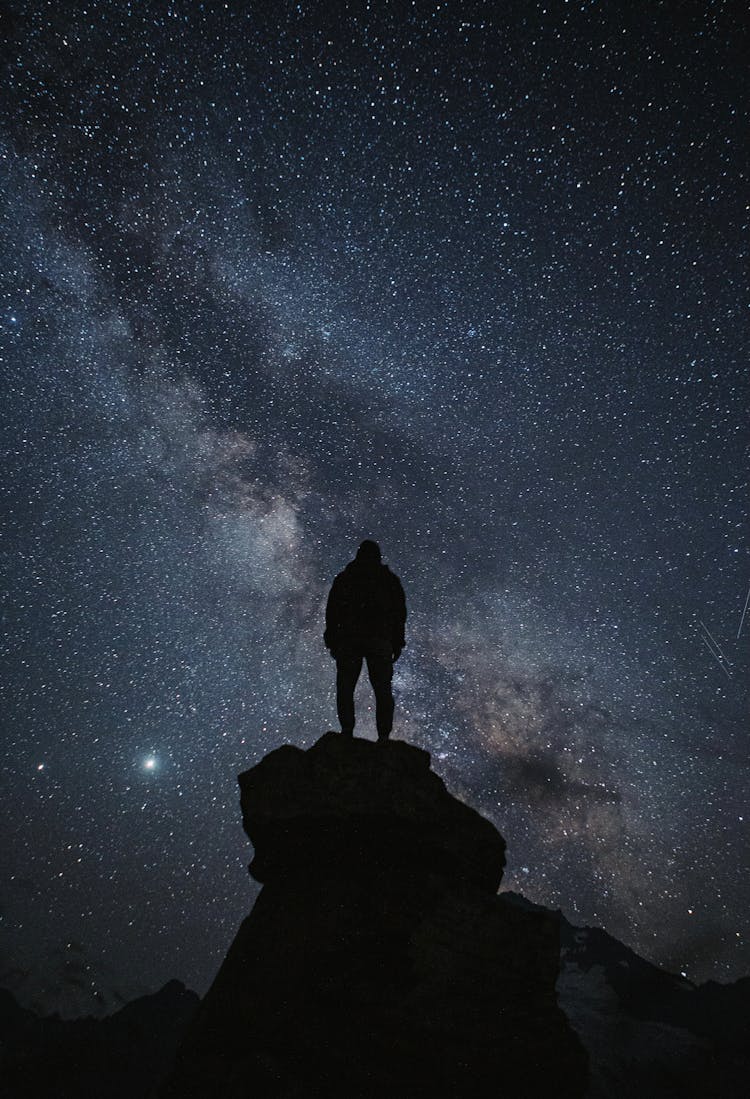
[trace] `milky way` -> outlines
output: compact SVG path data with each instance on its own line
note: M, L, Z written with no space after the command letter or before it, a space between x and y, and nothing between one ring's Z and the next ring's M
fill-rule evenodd
M508 839L508 885L582 923L600 924L647 957L695 979L734 979L748 971L748 620L739 628L748 585L747 41L730 4L445 3L402 5L25 3L5 6L0 138L3 187L0 339L3 379L3 802L11 829L2 857L3 980L22 983L70 954L86 982L109 980L125 995L177 976L203 991L254 896L234 777L284 741L306 747L334 724L333 666L321 643L327 587L364 536L377 538L408 594L407 647L397 667L397 735L427 748L450 788L486 812ZM375 738L365 683L358 694L360 735Z

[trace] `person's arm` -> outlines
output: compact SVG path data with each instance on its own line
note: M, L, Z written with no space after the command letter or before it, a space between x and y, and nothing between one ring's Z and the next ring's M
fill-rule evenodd
M399 578L394 575L394 598L395 608L392 643L393 643L393 654L394 660L398 659L405 645L405 626L407 614L405 596L404 590Z
M339 579L337 576L332 585L328 598L326 608L326 623L324 635L324 645L332 652L336 642L339 628L338 617L339 617L338 608L340 600L340 584Z

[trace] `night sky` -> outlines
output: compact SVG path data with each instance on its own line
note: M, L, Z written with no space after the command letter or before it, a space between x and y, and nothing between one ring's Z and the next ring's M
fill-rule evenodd
M407 647L397 666L395 736L427 748L450 789L488 814L509 842L506 885L582 924L599 924L646 957L695 980L736 978L750 971L749 615L740 623L748 589L748 44L739 5L717 2L299 3L33 2L2 6L0 346L2 377L2 812L1 983L30 989L65 964L93 989L132 995L177 977L203 992L257 892L245 869L252 853L241 829L236 775L283 742L307 747L335 723L333 664L321 641L329 585L364 537L376 537L408 595ZM375 739L369 685L362 677L357 733Z

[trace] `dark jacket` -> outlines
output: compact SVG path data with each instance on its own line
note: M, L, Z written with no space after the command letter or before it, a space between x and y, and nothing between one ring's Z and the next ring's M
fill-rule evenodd
M341 649L385 648L396 659L405 644L404 634L406 617L405 595L399 578L384 564L353 560L334 580L327 603L324 642L334 655Z

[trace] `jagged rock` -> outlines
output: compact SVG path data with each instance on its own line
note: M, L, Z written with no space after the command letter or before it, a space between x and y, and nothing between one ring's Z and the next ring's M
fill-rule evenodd
M499 888L505 863L505 842L489 821L448 793L443 782L430 768L429 753L399 740L377 744L328 732L308 752L288 745L271 752L260 764L239 776L243 824L256 852L249 872L261 883L279 880L305 866L323 875L330 871L359 873L365 864L371 872L397 876L407 868L423 875L430 872L465 880L494 893Z
M505 842L488 821L450 795L431 769L428 754L401 742L378 744L328 733L307 752L286 745L240 777L244 826L256 849L250 872L265 885L201 1006L164 1096L251 1099L335 1096L405 1099L484 1096L489 1088L501 1094L577 1096L584 1094L587 1059L554 998L559 964L559 925L551 914L524 910L496 895L505 860Z

